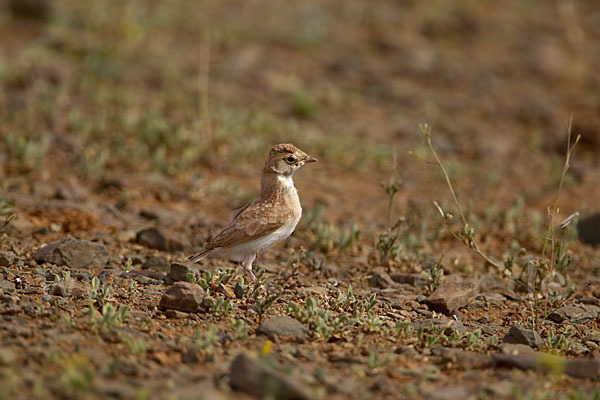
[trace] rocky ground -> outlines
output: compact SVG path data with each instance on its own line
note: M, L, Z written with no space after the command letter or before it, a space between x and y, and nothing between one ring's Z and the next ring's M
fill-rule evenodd
M600 197L600 75L600 12L594 1L507 1L331 2L311 0L299 3L103 1L0 1L0 398L280 399L493 399L594 399L600 397L600 263L598 206ZM256 196L261 167L270 145L290 141L321 161L302 169L295 177L305 214L293 236L258 259L256 286L233 264L215 259L193 264L184 261L227 222L229 213ZM571 142L581 135L563 177L569 120L573 114ZM438 154L457 195L459 211L434 156ZM427 145L425 133L431 132L435 155Z

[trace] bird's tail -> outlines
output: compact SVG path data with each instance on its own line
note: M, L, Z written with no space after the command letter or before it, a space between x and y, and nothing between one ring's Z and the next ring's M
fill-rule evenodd
M188 261L196 263L197 262L207 255L210 251L211 250L205 250L201 252L191 256L188 259Z

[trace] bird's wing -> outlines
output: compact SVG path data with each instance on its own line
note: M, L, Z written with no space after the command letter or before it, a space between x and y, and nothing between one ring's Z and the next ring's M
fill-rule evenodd
M251 240L255 239L275 231L287 222L291 215L291 212L285 208L273 203L260 203L256 202L250 204L241 210L235 217L232 222L219 233L212 238L207 245L207 249L213 249L217 247L228 247Z

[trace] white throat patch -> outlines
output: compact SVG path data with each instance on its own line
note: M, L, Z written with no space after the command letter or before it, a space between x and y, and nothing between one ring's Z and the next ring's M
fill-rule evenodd
M295 188L294 185L293 180L291 175L287 176L282 175L278 175L277 177L279 182L285 187L290 189Z

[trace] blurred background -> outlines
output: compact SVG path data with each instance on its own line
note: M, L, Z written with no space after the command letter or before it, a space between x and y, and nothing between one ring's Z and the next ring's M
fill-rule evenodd
M475 0L437 1L304 1L299 3L256 1L197 1L108 0L100 2L69 0L3 0L0 5L0 186L44 193L44 183L77 182L101 196L116 178L151 172L178 185L206 204L212 195L234 207L253 197L264 156L274 142L292 142L323 161L316 168L303 170L298 177L306 204L333 205L341 198L347 206L329 207L331 218L369 221L387 208L378 183L393 176L404 186L397 198L400 212L410 214L418 203L448 196L434 167L422 160L428 155L417 126L424 121L432 126L436 145L446 161L466 204L480 211L496 204L505 207L520 200L545 214L560 174L570 114L574 116L574 132L583 136L567 180L567 211L593 208L598 202L600 133L600 9L596 1L527 1L483 2ZM356 212L367 201L372 207Z

